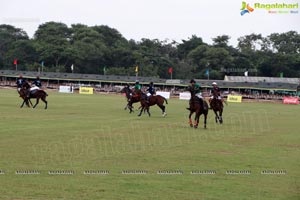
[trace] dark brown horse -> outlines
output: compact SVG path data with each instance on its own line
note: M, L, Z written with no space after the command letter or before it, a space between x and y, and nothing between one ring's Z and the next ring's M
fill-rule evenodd
M125 111L127 108L131 111L129 112L132 113L134 108L133 105L135 103L139 102L141 99L141 95L137 94L128 87L124 87L121 91L121 93L125 93L127 99L127 103L125 107L124 108Z
M166 116L165 105L164 107L164 103L165 101L167 105L168 103L167 99L162 96L158 95L150 96L148 101L147 103L146 96L147 95L143 95L141 99L141 110L138 116L141 116L143 111L147 111L147 112L150 118L151 115L149 111L149 107L152 106L157 105L162 111L163 116Z
M194 95L192 95L192 96L189 103L190 108L186 108L190 111L189 117L189 121L190 127L198 128L199 120L201 114L205 115L204 116L204 128L206 128L207 121L208 109L208 105L206 101L197 97ZM194 126L191 118L192 117L193 113L195 113L194 124Z
M17 93L18 91L19 97L23 99L23 104L26 103L26 106L29 107L31 106L29 105L33 106L33 105L30 99L28 99L25 101L24 97L20 94L23 94L21 92L21 88L18 88Z
M44 91L39 89L33 93L32 93L28 91L30 89L30 85L26 82L22 85L22 87L19 92L21 98L23 98L23 102L20 107L22 108L26 102L26 105L31 98L35 98L36 100L36 104L32 107L35 108L39 102L39 98L40 99L45 103L45 109L47 109L47 104L46 97L49 95ZM29 92L29 95L28 93Z
M221 125L223 122L222 116L223 110L223 104L221 100L219 98L218 100L218 95L213 95L213 99L210 100L210 106L213 111L214 111L215 115L215 120L217 124L219 122Z

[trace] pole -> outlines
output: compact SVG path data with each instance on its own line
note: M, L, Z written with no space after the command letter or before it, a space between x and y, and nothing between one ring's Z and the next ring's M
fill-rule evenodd
M173 72L171 72L171 79L172 81L172 76Z
M208 81L209 79L209 69L207 75L208 77Z
M16 71L18 71L17 68L17 64L14 66L16 67Z

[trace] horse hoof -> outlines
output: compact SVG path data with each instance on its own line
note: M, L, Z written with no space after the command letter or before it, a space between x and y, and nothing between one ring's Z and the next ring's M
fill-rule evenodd
M191 123L190 126L191 127L193 128L193 125Z
M196 125L194 125L195 130L197 128L199 127Z

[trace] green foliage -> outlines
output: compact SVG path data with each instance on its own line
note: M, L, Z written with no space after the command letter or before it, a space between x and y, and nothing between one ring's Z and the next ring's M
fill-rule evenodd
M210 45L204 42L201 37L194 35L180 43L173 41L143 38L142 41L128 40L117 30L104 25L98 26L89 26L81 24L72 24L70 28L65 23L55 22L48 22L40 25L34 35L34 39L29 39L26 33L21 29L8 25L0 25L0 69L14 69L13 60L18 58L18 69L27 70L37 70L40 62L44 60L45 71L71 72L70 66L74 64L74 73L103 73L104 66L108 68L107 74L122 75L135 75L134 67L138 65L140 69L139 76L150 76L164 78L170 78L168 68L173 67L173 78L187 79L194 78L207 78L205 71L209 69L211 79L223 79L225 75L243 75L243 70L251 69L250 75L269 76L278 76L282 71L286 77L296 77L300 75L300 34L294 31L283 33L273 33L266 37L259 34L246 35L239 38L237 47L233 47L228 44L231 36L223 35L212 38L214 44Z

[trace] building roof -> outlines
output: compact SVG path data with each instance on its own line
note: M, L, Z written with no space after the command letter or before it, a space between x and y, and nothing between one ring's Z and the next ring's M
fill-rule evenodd
M274 83L284 83L299 84L300 82L300 78L290 78L272 77L265 77L247 76L225 76L224 80L226 81L237 82L257 82Z

